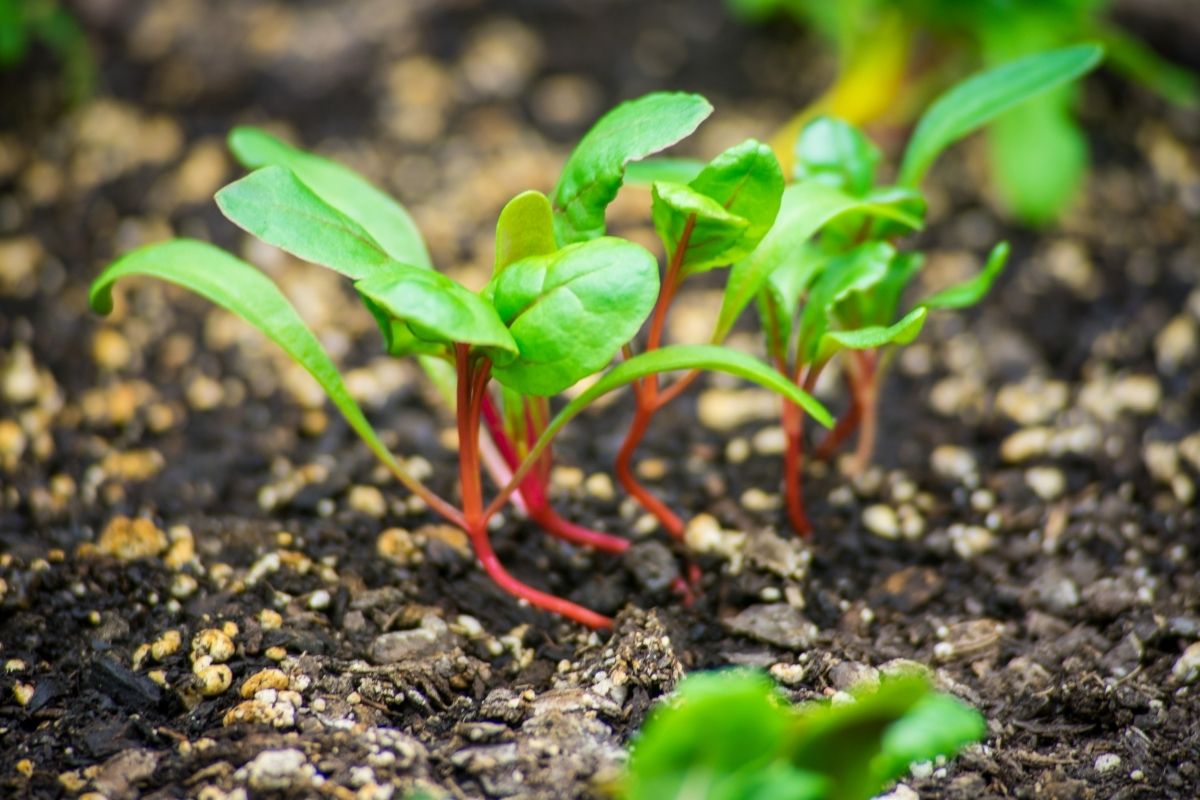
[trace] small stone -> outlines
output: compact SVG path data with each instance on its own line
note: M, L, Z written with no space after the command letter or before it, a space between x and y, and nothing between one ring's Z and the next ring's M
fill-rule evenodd
M182 644L182 636L178 630L171 629L166 631L155 641L150 646L149 654L156 662L161 662L178 652Z
M674 555L662 542L652 540L633 544L623 555L622 559L633 574L638 583L649 591L656 593L666 591L679 576L679 568Z
M191 645L192 649L191 658L195 661L206 656L214 663L223 663L229 660L235 654L236 649L232 640L224 631L213 628L209 628L200 631L193 637Z
M468 535L457 527L446 524L432 524L423 526L416 531L417 535L425 537L428 541L436 541L449 547L465 558L471 559L472 555Z
M34 772L34 764L29 758L22 758L15 765L16 771L25 778L31 778Z
M259 615L259 623L263 630L274 630L278 629L282 626L283 620L282 616L276 611L269 609L263 609Z
M1181 684L1192 684L1200 677L1200 642L1195 642L1187 647L1172 668L1172 677L1175 682Z
M666 462L662 459L658 458L648 458L642 460L636 465L635 470L638 477L647 481L660 481L666 476L668 471Z
M751 606L725 622L725 627L733 633L745 636L791 650L803 650L810 646L818 635L817 626L811 622L796 608L786 603Z
M0 462L10 469L18 463L28 444L28 438L17 421L3 418L0 422Z
M232 672L226 664L211 664L200 669L195 672L200 691L205 697L213 697L221 694L229 688L232 682Z
M1180 314L1175 317L1159 332L1154 341L1156 364L1163 373L1172 374L1179 371L1180 367L1195 360L1199 348L1200 335L1196 321L1186 314Z
M402 528L388 528L379 535L376 542L376 551L378 555L398 565L409 565L420 561L421 552L409 531Z
M702 513L695 516L689 521L685 529L684 541L688 548L694 552L721 555L728 559L739 558L746 537L742 532L723 529L717 519L711 515Z
M387 503L380 489L374 486L356 485L349 490L347 501L348 506L353 510L373 518L381 518L387 513Z
M1179 450L1172 442L1152 441L1146 443L1143 448L1142 457L1147 469L1156 480L1169 484L1179 471Z
M1049 423L1057 413L1064 409L1069 399L1069 390L1067 384L1061 381L1045 381L1038 379L1030 379L1014 384L1008 384L1002 387L997 394L995 404L998 411L1022 426L1028 426Z
M127 367L132 357L132 351L125 337L114 329L105 327L97 330L94 336L92 346L93 358L101 368L109 370L118 370Z
M728 442L725 451L725 457L728 462L732 464L740 464L745 462L751 456L751 447L749 441L742 437L735 437Z
M700 394L697 404L697 416L703 426L721 432L733 430L749 422L777 419L780 407L778 398L769 392L759 389L730 390L722 389L709 389Z
M315 611L323 611L328 609L332 603L332 596L327 590L319 589L310 594L307 605L309 609Z
M410 630L388 632L377 637L372 643L369 650L369 658L376 664L390 664L443 652L453 646L452 636L447 625L441 618L428 613L421 620L420 627Z
M273 646L268 648L264 652L264 656L271 661L280 662L286 658L287 652L285 648L281 646Z
M930 458L931 467L936 474L944 479L964 483L969 483L973 482L977 473L977 465L974 455L966 448L950 445L940 445L932 451Z
M303 768L308 764L304 752L294 749L262 751L245 767L247 783L251 789L259 792L286 791L308 781Z
M769 493L757 488L750 488L743 493L740 499L742 507L750 511L759 512L767 512L781 508L782 501L778 494Z
M117 516L112 519L102 532L96 544L97 551L124 561L129 561L157 556L168 548L168 540L164 532L146 518L133 519L123 516Z
M1005 438L1000 447L1000 453L1003 460L1009 463L1019 463L1044 455L1049 448L1052 440L1053 433L1051 429L1043 427L1032 427L1019 430Z
M190 575L183 573L175 575L172 579L170 587L170 592L171 596L179 600L184 600L196 593L199 587L198 581Z
M34 401L37 397L40 383L36 365L30 350L25 345L17 345L12 351L7 365L0 374L0 387L2 387L4 398L14 405L22 405Z
M881 504L877 504L866 507L862 514L862 523L867 530L879 537L887 539L897 539L900 534L900 524L896 512L889 506Z
M1112 388L1113 396L1121 409L1144 415L1152 414L1157 410L1162 398L1161 384L1153 375L1131 375L1119 379Z
M551 484L557 490L568 493L578 492L583 485L585 474L582 469L573 466L555 465L551 472Z
M1039 466L1025 470L1025 483L1044 501L1051 501L1061 496L1066 489L1066 480L1061 470L1054 467Z
M776 663L769 668L769 672L774 679L785 686L797 686L801 685L807 673L807 668L801 664Z
M995 536L984 527L976 525L966 525L954 524L947 530L955 551L962 559L969 559L991 550L995 544Z
M781 455L787 448L787 437L783 428L779 426L771 426L762 429L755 433L751 442L754 452L760 455Z
M584 488L589 495L603 502L610 502L616 497L615 488L612 479L605 473L594 473L588 476L584 484Z
M13 696L17 703L23 707L27 705L33 697L35 692L35 688L32 684L15 682L12 689Z
M251 699L260 691L267 689L273 689L279 691L286 690L289 685L289 678L283 671L273 668L267 668L256 673L245 680L240 688L240 696L245 699Z
M190 406L199 411L209 411L218 407L224 400L225 392L220 382L202 374L198 374L189 381L185 390L185 395Z

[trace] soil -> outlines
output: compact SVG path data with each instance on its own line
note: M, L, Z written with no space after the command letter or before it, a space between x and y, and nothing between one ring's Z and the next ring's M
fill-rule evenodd
M551 186L570 140L615 100L662 86L702 91L719 111L689 146L700 154L767 131L817 91L831 69L791 27L739 28L713 3L420 2L298 3L109 0L79 9L96 47L99 95L79 108L59 108L52 59L43 53L4 80L0 156L0 796L401 798L423 788L438 797L603 797L648 709L688 670L735 664L766 667L795 700L826 696L903 661L927 664L938 682L986 714L989 738L950 763L919 765L892 798L1195 798L1200 792L1200 528L1196 504L1200 456L1200 114L1173 109L1110 75L1089 82L1082 103L1096 165L1083 198L1061 226L1037 234L1009 226L988 199L977 146L956 149L934 173L925 286L939 287L974 268L995 239L1013 241L1012 265L981 310L939 316L887 378L877 465L856 481L814 464L805 488L817 534L807 543L787 532L779 505L779 427L772 398L714 379L664 414L642 450L641 474L668 502L712 528L701 593L685 608L663 586L676 560L607 478L629 408L624 398L572 423L557 449L556 502L569 517L638 540L628 557L596 555L547 539L510 514L494 535L500 558L522 579L619 617L614 632L598 635L516 604L481 575L458 532L441 525L390 482L304 376L243 325L186 294L147 282L130 284L107 321L86 311L86 285L113 253L172 234L205 237L252 258L279 281L348 372L351 387L400 453L420 455L438 492L455 493L451 425L415 369L384 359L370 319L339 280L246 240L219 218L210 194L237 174L220 139L235 122L268 123L368 173L411 206L442 269L476 286L487 276L495 212L520 189ZM706 335L719 277L685 295L670 328L677 340ZM632 191L612 208L613 226L650 245L645 197Z

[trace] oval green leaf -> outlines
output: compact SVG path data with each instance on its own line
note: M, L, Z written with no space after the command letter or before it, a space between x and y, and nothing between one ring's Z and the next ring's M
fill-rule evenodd
M984 297L1003 270L1009 254L1009 246L1007 242L1000 242L990 252L984 268L974 277L964 282L942 290L921 301L918 305L932 309L955 309L968 307L977 303Z
M495 249L494 274L498 274L511 263L527 257L552 253L557 249L553 228L553 215L550 203L544 194L530 189L518 195L508 202L502 210L497 220Z
M902 345L910 343L920 334L928 312L927 308L917 307L891 326L869 326L852 330L842 330L828 331L822 336L818 349L817 362L823 363L841 350L872 350L893 344Z
M807 124L796 141L794 177L797 181L812 180L846 192L854 196L863 196L874 184L875 175L881 156L880 151L860 129L835 117L819 116Z

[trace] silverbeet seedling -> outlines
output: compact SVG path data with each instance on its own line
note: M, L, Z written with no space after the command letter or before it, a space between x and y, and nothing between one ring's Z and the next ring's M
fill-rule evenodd
M1032 55L973 76L950 90L929 107L909 140L894 185L876 185L876 175L882 154L860 130L833 117L819 117L805 127L794 143L792 183L780 192L775 222L732 267L711 342L722 343L748 304L756 301L769 360L794 386L810 391L823 370L837 358L851 392L848 408L817 454L828 458L854 431L860 431L852 471L862 471L870 460L876 437L876 407L881 377L896 346L911 343L919 333L930 310L967 307L983 298L1005 264L1008 247L998 244L977 277L917 302L906 314L897 313L906 289L920 269L921 254L900 249L902 237L922 229L927 205L919 188L925 173L943 150L1004 112L1084 74L1098 63L1103 51L1093 44ZM784 481L788 517L794 529L805 536L811 532L801 492L805 408L784 399L782 415L786 438ZM678 183L654 181L655 221L666 219L675 225L658 225L668 249L718 216L719 206L693 200L691 207L664 200L682 192ZM705 178L724 157L701 170L695 162L659 160L640 165L636 177L645 181L668 176L674 181L697 175L689 186L706 185ZM662 394L643 391L630 439L638 437L651 417L696 375L692 372ZM683 529L677 519L654 498L644 502L670 530ZM658 305L670 303L670 269ZM649 346L658 344L652 322Z
M458 431L460 502L453 504L416 479L383 443L347 389L331 359L279 289L258 269L203 241L181 239L143 247L119 258L93 283L89 302L101 314L112 310L112 285L124 276L151 276L181 285L242 317L267 335L314 376L353 429L394 476L439 515L466 531L482 567L503 589L533 605L598 629L612 624L607 617L518 581L503 568L491 547L487 525L510 500L523 506L549 533L613 552L628 546L621 539L567 523L546 502L551 440L568 421L606 392L670 371L721 370L778 392L830 425L830 414L808 394L753 357L713 345L655 348L605 369L636 334L661 295L657 261L642 246L604 233L604 211L620 189L627 164L670 146L690 133L711 108L695 95L659 93L628 102L610 112L570 157L551 199L532 190L515 197L499 214L493 279L478 293L435 271L414 221L399 204L356 174L331 161L296 149L258 129L238 128L230 136L231 150L253 172L217 192L217 205L231 221L268 244L347 276L378 323L390 355L416 356L455 410ZM594 382L551 417L548 398L588 377ZM488 501L484 498L483 465L502 488Z
M918 674L886 675L877 686L859 686L838 700L791 706L765 674L742 669L692 674L684 679L672 696L654 710L633 743L628 772L617 791L626 800L867 800L907 773L911 764L951 756L984 736L987 727L979 713L952 696L933 692L926 678Z

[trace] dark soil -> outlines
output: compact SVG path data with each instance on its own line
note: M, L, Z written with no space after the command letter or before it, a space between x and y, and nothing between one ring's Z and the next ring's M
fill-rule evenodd
M1014 242L1012 266L981 311L939 317L888 376L877 467L855 482L815 466L806 487L817 535L804 544L783 525L772 401L716 380L662 417L641 454L649 483L673 505L715 528L700 598L685 609L661 586L662 540L605 481L630 407L622 400L573 423L559 445L558 504L569 517L640 540L629 558L593 555L547 539L511 515L494 537L502 560L526 581L619 616L615 632L598 636L515 603L481 575L458 534L407 501L342 423L269 345L225 314L163 285L132 283L108 321L87 313L86 285L112 254L171 234L206 237L258 261L280 282L350 374L353 388L400 453L423 455L439 492L455 493L450 428L415 369L383 359L371 321L337 278L247 242L215 212L211 192L236 175L220 139L235 122L270 123L366 172L412 207L440 267L477 286L490 268L491 227L501 203L521 189L550 187L569 141L615 100L662 86L702 90L719 110L691 146L702 154L769 129L814 93L830 72L791 28L740 29L713 3L586 3L362 2L354 4L111 0L81 10L97 48L100 96L61 114L46 53L4 82L0 152L0 796L234 797L256 796L402 797L418 787L454 797L583 797L604 794L649 706L687 670L739 663L767 668L797 700L831 694L904 660L930 665L939 684L977 706L989 720L989 739L949 764L920 765L894 798L1193 798L1200 795L1200 515L1200 114L1172 109L1108 75L1090 82L1082 99L1097 167L1079 206L1059 228L1038 234L1009 228L989 204L977 150L960 147L936 170L926 286L942 286L971 268L998 237ZM707 333L716 282L683 298L673 334ZM633 193L613 207L613 225L648 242L645 198ZM746 418L725 431L731 408Z

